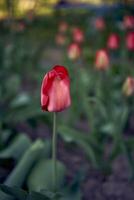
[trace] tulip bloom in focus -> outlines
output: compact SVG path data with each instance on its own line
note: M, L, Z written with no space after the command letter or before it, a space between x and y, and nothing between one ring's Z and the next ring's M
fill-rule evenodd
M82 30L78 28L74 28L72 32L73 36L73 40L76 42L81 43L84 41L84 34Z
M71 60L75 60L79 58L81 54L81 50L78 44L74 43L72 43L68 48L68 56Z
M134 28L134 16L125 16L124 19L124 26L127 28Z
M133 51L134 51L134 32L129 32L126 37L126 45L128 49L128 50Z
M109 57L106 51L107 50L100 49L102 50L98 50L96 53L96 57L95 64L96 68L102 70L100 69L104 70L108 68L109 64Z
M130 95L134 94L134 78L132 77L127 77L127 78L123 86L123 93L127 96L132 96Z
M112 33L109 37L107 43L107 47L112 50L115 50L119 48L119 43L120 39L118 35L116 33Z
M41 106L43 111L56 112L62 111L71 105L70 88L70 80L68 72L66 68L62 66L57 65L55 66L54 66L52 70L47 73L44 77L41 88Z
M96 29L101 31L105 29L105 22L103 18L101 16L99 19L98 17L95 21L95 27Z

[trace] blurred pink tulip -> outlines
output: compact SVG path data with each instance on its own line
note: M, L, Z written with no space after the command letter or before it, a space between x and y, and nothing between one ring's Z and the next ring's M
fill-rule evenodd
M129 32L126 37L126 45L128 49L128 50L133 51L134 51L134 32Z
M119 34L113 33L111 34L110 34L109 38L108 36L107 47L110 49L115 50L119 48L120 39L118 35Z
M126 15L128 16L124 16L124 26L127 28L134 28L134 16L132 16Z
M101 17L100 17L96 19L95 22L95 27L96 29L101 31L105 29L105 22L103 18Z
M130 95L134 94L134 78L132 77L127 77L124 83L123 88L123 93L127 96L132 96Z
M109 66L109 56L106 50L102 49L101 49L96 52L95 67L100 70L104 70L108 68Z
M69 45L71 46L68 47L68 55L69 59L74 60L78 59L80 57L81 53L81 49L77 43L73 43Z
M66 36L60 33L59 32L56 36L55 40L56 44L61 46L65 44L66 42Z
M73 28L72 32L73 36L73 40L78 43L80 43L84 42L84 35L83 31L79 28Z

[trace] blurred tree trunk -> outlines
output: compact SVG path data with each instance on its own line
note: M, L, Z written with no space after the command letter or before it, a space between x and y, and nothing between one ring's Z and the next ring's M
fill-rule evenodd
M37 9L41 2L40 0L36 0L33 8L33 10L35 13Z
M9 18L13 19L15 14L15 1L13 0L5 0L7 10Z

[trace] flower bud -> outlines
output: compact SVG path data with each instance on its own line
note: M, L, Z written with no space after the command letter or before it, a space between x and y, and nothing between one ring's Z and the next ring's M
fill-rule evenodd
M127 96L132 96L130 95L134 94L134 78L132 77L127 77L126 81L124 82L123 89L123 93Z
M94 24L96 29L101 31L105 29L105 22L103 18L101 17L100 17L95 20L95 24Z
M107 50L102 49L100 51L99 49L96 53L95 67L98 69L103 70L107 69L109 65L109 57L107 52L105 51Z
M62 34L58 33L56 36L55 40L56 44L61 46L65 44L67 40L66 36Z
M64 33L66 32L68 28L68 24L66 22L62 21L61 23L60 21L59 28L59 32Z
M126 37L126 45L128 49L128 50L133 51L134 51L134 32L129 32Z
M107 44L107 45L109 49L114 50L118 49L119 47L120 38L119 37L116 33L112 33L112 35L111 33L108 39Z
M68 48L68 56L71 60L75 60L79 58L81 54L81 50L78 44L76 43L72 43Z
M73 34L73 38L74 42L81 43L84 41L84 34L82 30L78 28L74 28L72 32Z
M134 16L130 16L126 15L128 16L124 16L124 24L125 28L134 28Z

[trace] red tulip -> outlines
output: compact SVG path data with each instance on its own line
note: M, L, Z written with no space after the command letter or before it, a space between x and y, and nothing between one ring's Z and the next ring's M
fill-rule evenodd
M104 70L108 68L109 64L109 57L107 52L105 51L107 50L102 49L100 51L99 49L96 53L96 56L95 65L97 69L101 69Z
M95 27L97 30L101 30L100 31L105 29L105 22L103 18L101 16L99 19L98 17L95 21Z
M73 34L73 39L75 42L82 43L84 40L84 34L82 30L78 28L74 28L72 32Z
M124 16L124 26L127 28L134 28L134 16Z
M123 93L127 96L131 96L134 92L134 78L132 77L127 77L127 78L123 86Z
M63 21L63 23L62 21L59 25L59 32L63 33L67 31L68 27L68 24L67 23Z
M68 48L68 56L71 60L75 60L79 58L81 54L81 50L78 44L76 43L72 43Z
M41 88L41 106L43 111L56 112L62 111L71 105L70 90L70 81L68 72L66 68L62 66L57 65L55 66L54 66L52 70L47 73L44 77Z
M126 37L126 45L128 49L129 50L134 51L134 32L129 32Z
M118 49L119 47L120 38L119 37L116 33L112 33L109 37L107 43L108 48L114 50Z

